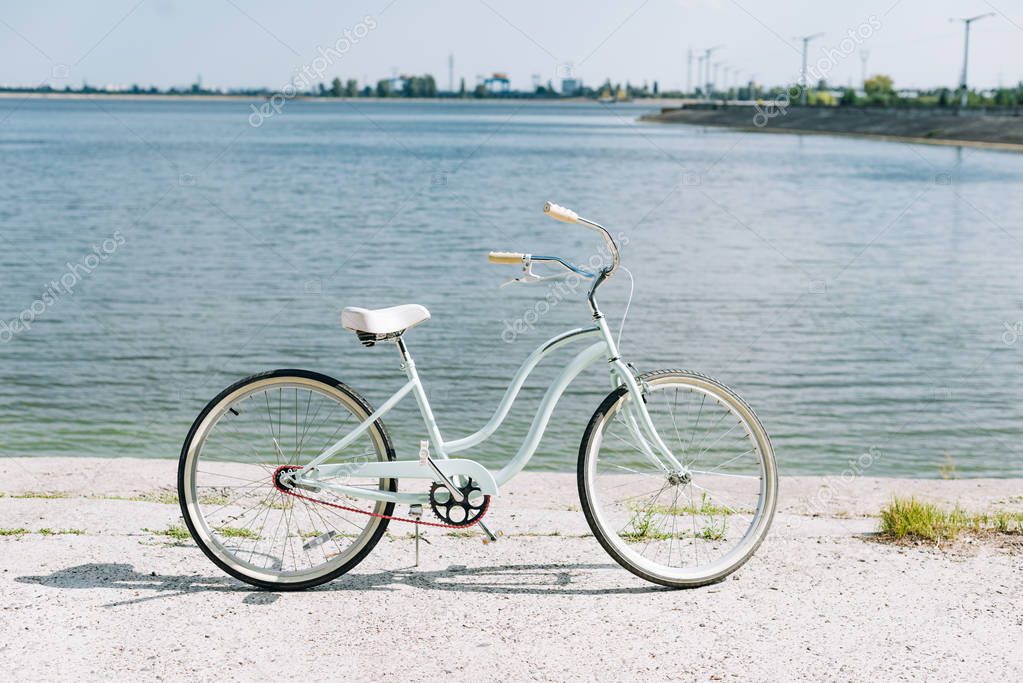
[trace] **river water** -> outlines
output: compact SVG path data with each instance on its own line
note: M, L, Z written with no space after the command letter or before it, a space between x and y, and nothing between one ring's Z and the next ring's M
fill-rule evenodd
M564 204L621 232L624 262L635 276L635 293L621 340L623 355L641 369L679 367L700 370L732 386L754 406L771 434L783 474L855 472L898 476L1023 476L1023 155L819 136L770 135L637 122L644 106L493 102L288 102L281 112L259 121L246 101L63 101L2 99L0 114L0 455L176 456L192 418L221 388L247 374L276 367L304 367L337 376L378 405L403 381L389 344L366 350L338 324L341 307L422 303L434 318L406 335L446 437L462 436L485 423L515 369L537 344L565 329L589 323L583 291L540 285L499 287L515 270L485 262L488 249L557 254L582 262L601 253L594 233L547 219L540 212L545 199ZM583 377L564 397L531 468L571 470L586 421L608 388L600 368ZM498 438L469 456L494 465L514 452L548 381L571 355L566 351L531 380ZM421 433L411 401L387 420L402 455L414 454ZM601 290L608 318L617 330L630 285L624 274Z

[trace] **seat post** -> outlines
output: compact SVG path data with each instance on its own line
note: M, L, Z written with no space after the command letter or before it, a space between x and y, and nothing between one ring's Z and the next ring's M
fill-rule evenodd
M401 358L403 365L407 364L411 359L406 346L401 335L400 334L395 338L395 342Z

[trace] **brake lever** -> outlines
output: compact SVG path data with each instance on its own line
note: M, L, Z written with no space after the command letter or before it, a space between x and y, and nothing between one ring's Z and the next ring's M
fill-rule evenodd
M524 259L522 269L523 273L522 276L515 278L504 283L499 287L503 288L513 283L521 283L536 282L542 279L539 275L535 274L532 270L532 261L528 254Z
M535 273L532 269L533 261L527 257L523 265L523 275L514 279L507 281L500 285L500 289L509 285L517 283L529 283L568 277L569 273L542 276Z

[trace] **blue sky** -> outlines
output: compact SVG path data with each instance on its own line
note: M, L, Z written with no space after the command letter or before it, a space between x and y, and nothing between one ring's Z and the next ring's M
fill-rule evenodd
M852 3L751 0L635 0L616 2L506 0L380 0L372 2L233 0L111 0L96 3L45 1L0 5L0 84L64 83L187 85L200 73L206 85L280 87L316 58L318 48L328 48L370 17L374 26L331 64L326 76L373 80L398 72L433 73L442 89L448 85L448 54L455 55L455 76L473 84L477 75L505 70L516 88L530 87L534 75L557 82L569 69L592 85L609 78L637 83L658 80L663 88L677 88L687 81L686 51L724 44L713 59L729 66L732 82L753 76L760 82L783 84L797 79L801 56L793 36L824 32L812 45L811 62L831 51L828 79L838 85L860 82L860 49L868 50L868 71L891 74L898 86L954 85L962 64L962 28L948 17L994 12L995 16L975 24L971 38L970 82L985 86L1014 84L1023 78L1023 7L1007 1L883 0ZM856 46L842 40L865 25L876 26Z

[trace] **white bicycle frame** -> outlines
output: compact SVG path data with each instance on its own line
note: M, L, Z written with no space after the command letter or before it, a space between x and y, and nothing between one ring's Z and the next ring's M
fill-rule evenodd
M315 491L322 489L354 498L398 503L423 504L429 500L428 493L406 493L352 486L328 480L343 478L406 478L439 480L437 469L446 478L471 477L484 495L497 495L499 488L522 470L535 453L557 403L571 382L584 370L602 359L608 363L614 387L624 385L628 391L628 402L623 413L628 427L645 457L666 473L688 477L688 471L658 434L643 400L633 400L644 394L635 376L620 358L617 346L605 319L595 304L594 293L603 280L610 276L618 263L617 248L607 229L554 205L548 214L566 222L578 222L603 232L614 257L614 266L591 276L596 278L588 297L594 323L593 327L575 329L556 336L539 346L520 366L492 417L481 429L465 437L447 441L442 436L414 362L400 334L395 337L407 382L358 426L289 477L295 486ZM580 351L548 387L521 446L509 462L495 475L474 460L451 458L451 454L467 450L486 442L502 424L530 373L547 356L567 345L579 340L594 340L591 345ZM414 394L433 450L433 458L422 455L416 460L329 463L330 458L342 451L410 394ZM529 256L524 254L525 269L529 274Z

